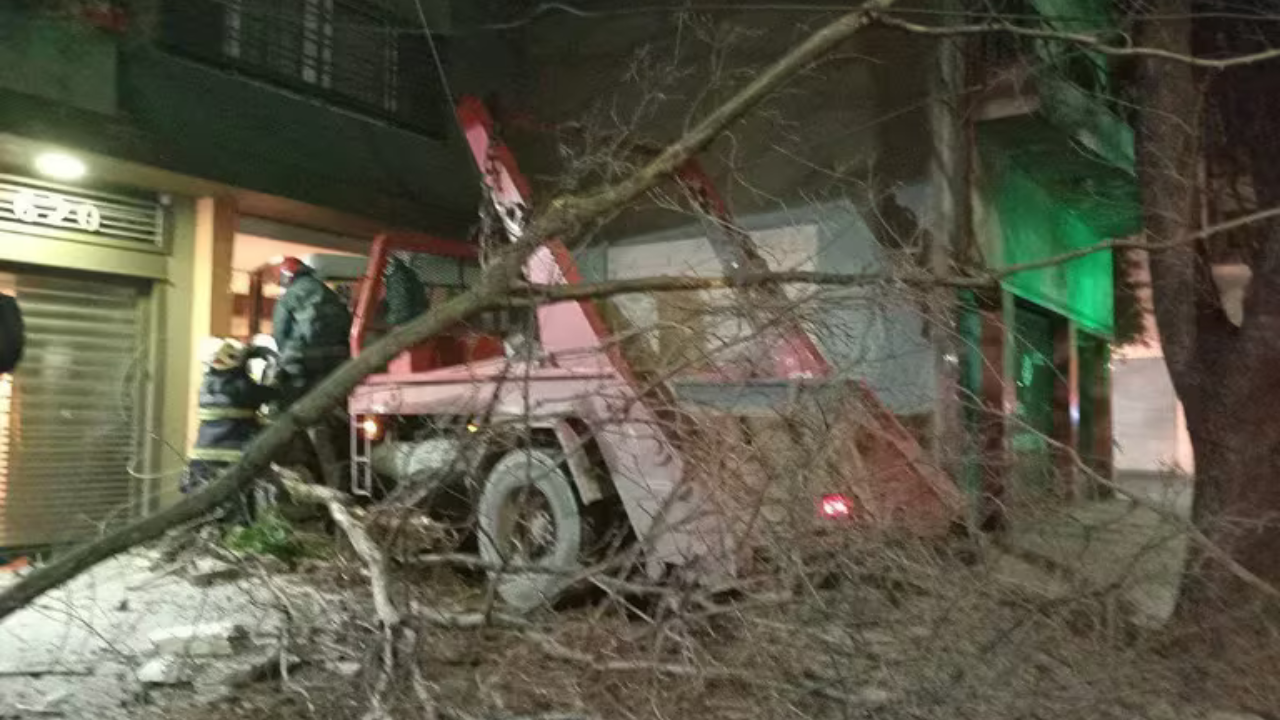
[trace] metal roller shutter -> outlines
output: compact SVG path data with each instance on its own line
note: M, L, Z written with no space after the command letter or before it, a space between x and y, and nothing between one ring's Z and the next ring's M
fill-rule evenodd
M131 516L134 485L129 469L138 464L142 389L148 340L141 287L127 283L6 272L0 267L0 290L17 296L26 321L27 346L23 364L14 375L0 379L0 548L64 543L81 540Z

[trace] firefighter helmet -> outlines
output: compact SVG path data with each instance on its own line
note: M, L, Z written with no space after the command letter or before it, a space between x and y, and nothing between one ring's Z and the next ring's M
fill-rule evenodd
M310 270L309 266L296 257L284 257L279 264L279 285L286 288L292 281L295 276L306 272Z
M202 363L211 369L222 371L237 367L244 363L246 356L246 348L242 343L232 338L210 337L205 340L202 349L201 357Z

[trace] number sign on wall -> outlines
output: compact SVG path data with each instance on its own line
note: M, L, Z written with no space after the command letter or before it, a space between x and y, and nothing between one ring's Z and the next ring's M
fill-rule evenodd
M75 191L56 189L14 177L0 175L0 232L65 237L68 232L86 238L144 243L160 247L163 235L163 210L157 202L93 191Z
M16 193L12 200L12 213L22 222L60 227L65 227L71 224L87 232L98 232L101 227L101 213L96 204L89 200L76 200L54 193L23 190Z

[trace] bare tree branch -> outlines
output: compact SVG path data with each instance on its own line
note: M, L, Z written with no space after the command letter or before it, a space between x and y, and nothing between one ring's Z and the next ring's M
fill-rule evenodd
M889 14L873 12L873 21L877 24L898 29L915 34L944 37L963 35L1007 34L1045 40L1058 40L1086 47L1102 54L1119 57L1135 57L1175 62L1194 67L1219 70L1280 59L1280 47L1234 57L1216 59L1197 57L1188 52L1175 51L1155 46L1135 45L1110 45L1099 35L1065 32L1024 27L1004 22L997 22L967 25L931 25L912 22Z
M733 682L774 687L781 690L810 692L825 698L856 707L873 707L882 705L896 699L878 688L869 686L856 693L843 692L827 687L825 682L806 688L765 679L759 671L744 669L649 661L629 661L601 658L567 647L544 634L530 632L525 635L549 657L583 666L598 672L617 673L650 673L662 676L699 678L711 681Z
M363 525L355 519L347 508L350 498L334 489L305 482L293 472L280 468L283 485L295 501L323 506L349 540L356 553L364 563L368 572L375 610L384 630L392 630L401 623L401 614L390 599L386 563L381 550L368 534Z
M1139 250L1156 254L1177 249L1252 224L1280 217L1280 208L1270 208L1202 228L1167 241L1118 238L1105 241L1038 260L962 275L939 275L923 270L898 270L888 273L841 273L789 270L738 274L732 277L672 276L652 276L564 286L519 284L509 297L529 295L542 302L569 300L600 299L624 294L708 290L747 287L769 284L801 284L850 287L883 284L914 287L948 287L974 289L990 288L1012 275L1052 267L1101 252L1116 250Z
M527 256L549 238L568 236L616 211L657 184L751 110L780 85L868 25L872 11L888 9L895 0L869 0L862 6L830 23L782 55L693 128L638 171L615 184L586 195L556 199L530 223L522 239L490 266L472 288L391 332L363 350L361 354L338 369L281 416L249 445L241 461L199 492L154 515L138 520L73 550L0 593L0 620L102 561L158 537L175 526L206 515L251 484L301 429L318 423L334 407L340 404L366 376L378 370L405 350L491 307L508 292L509 285L518 277Z
M744 116L784 82L868 25L874 12L891 7L896 0L868 0L860 8L843 16L815 32L757 75L752 80L680 138L669 145L637 172L613 185L585 196L572 196L553 201L550 210L531 225L530 234L537 241L577 229L600 219L646 192L664 178L673 174L683 163L705 148L720 134Z

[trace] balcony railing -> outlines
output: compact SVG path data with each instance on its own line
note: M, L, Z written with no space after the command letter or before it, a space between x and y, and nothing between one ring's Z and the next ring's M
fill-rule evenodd
M392 15L379 0L167 0L162 6L160 42L169 51L324 100L430 136L441 136L449 119L443 90L427 37L410 22ZM444 53L444 44L437 38L437 48Z

